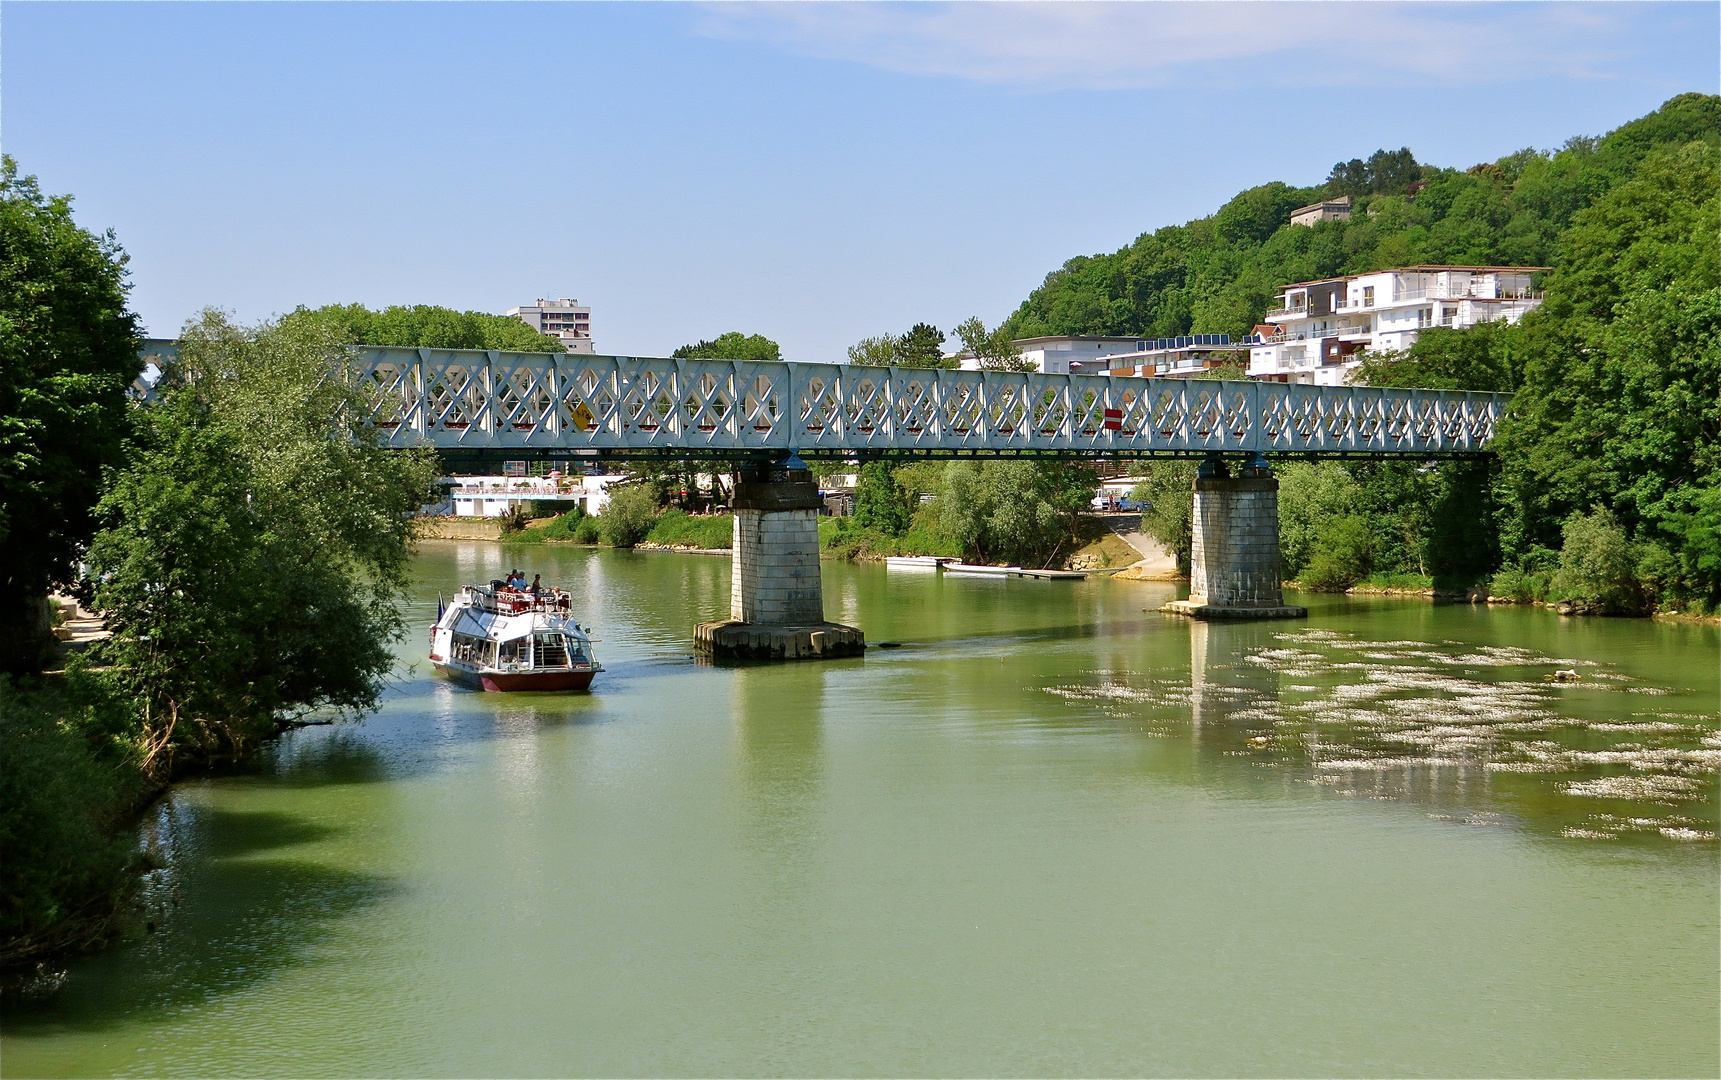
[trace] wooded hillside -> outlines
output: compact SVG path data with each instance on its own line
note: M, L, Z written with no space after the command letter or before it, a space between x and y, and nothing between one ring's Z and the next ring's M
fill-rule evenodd
M1276 183L1244 191L1211 217L1142 236L1114 254L1071 259L1011 315L1012 333L1164 336L1189 332L1247 333L1280 287L1291 282L1419 264L1544 265L1545 303L1518 324L1426 331L1405 355L1374 355L1354 376L1370 384L1514 392L1490 462L1391 462L1281 466L1283 525L1300 537L1283 536L1288 578L1322 555L1322 587L1342 587L1365 577L1412 577L1448 587L1488 584L1496 594L1565 600L1594 611L1716 610L1721 593L1721 97L1686 93L1601 138L1575 137L1556 153L1527 150L1460 171L1418 164L1407 149L1339 164L1321 187L1295 188ZM1287 220L1296 207L1339 194L1353 197L1353 219L1293 227Z

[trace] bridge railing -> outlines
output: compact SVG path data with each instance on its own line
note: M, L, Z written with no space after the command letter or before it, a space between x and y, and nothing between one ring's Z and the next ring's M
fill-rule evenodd
M587 355L364 347L355 350L350 372L371 407L370 422L385 440L402 446L428 441L442 448L703 451L779 450L976 452L1053 451L1130 454L1258 451L1269 452L1457 454L1479 452L1493 434L1507 396L1486 393L1137 377L883 368L797 363L635 358Z

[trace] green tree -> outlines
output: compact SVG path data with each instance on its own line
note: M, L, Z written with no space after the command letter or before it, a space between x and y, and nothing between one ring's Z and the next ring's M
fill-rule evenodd
M888 462L872 461L861 465L856 489L853 515L855 526L877 529L890 536L901 536L908 530L912 519L912 512L907 495L897 483L894 467Z
M1587 514L1575 514L1564 523L1559 565L1553 580L1553 592L1558 598L1574 601L1603 613L1636 613L1642 610L1645 600L1637 572L1639 556L1620 521L1607 508L1598 506Z
M1076 548L1079 516L1089 508L1098 484L1097 474L1084 462L998 461L952 461L945 468L934 506L939 531L961 545L969 561L1043 567L1060 562Z
M911 368L938 368L948 366L943 357L942 348L946 339L945 335L935 327L925 323L917 323L899 339L897 365Z
M632 548L647 537L657 522L661 503L656 485L649 482L629 485L611 490L609 498L597 520L599 532L604 542L617 548Z
M1324 519L1319 526L1312 556L1298 579L1301 584L1317 591L1342 592L1366 577L1373 567L1376 537L1365 518L1355 514L1344 514Z
M347 344L401 347L556 352L566 351L559 339L540 333L518 318L472 311L463 312L432 305L392 306L376 312L360 304L298 308L280 321L283 329L296 333L300 324L323 323L329 330L305 332L332 333Z
M898 365L900 358L900 339L890 335L865 338L848 347L847 353L850 364L858 366L883 367Z
M128 430L126 388L138 375L140 336L135 317L126 310L126 256L110 231L98 238L72 221L70 196L44 197L34 177L20 177L13 158L0 157L0 642L0 671L39 671L53 640L46 627L45 597L52 583L69 584L79 548L93 535L102 470L121 464Z
M989 331L978 316L974 316L957 325L956 332L966 352L976 358L982 370L1018 371L1035 371L1035 364L1022 358L1020 346L1016 345L1002 326Z
M97 510L107 526L92 542L88 558L112 638L98 648L116 683L140 704L144 720L135 740L146 774L165 777L178 761L241 755L294 714L321 707L356 712L373 707L393 658L387 646L400 633L414 511L428 498L438 469L430 452L385 450L361 422L367 411L358 388L339 376L345 354L340 336L324 322L305 320L243 329L208 311L184 331L180 365L163 380L163 403L140 411L140 428L129 463L116 473Z
M127 704L101 695L83 696L60 687L26 689L0 676L0 751L6 766L0 770L0 857L7 869L0 887L0 963L12 966L42 953L79 948L106 937L114 910L135 885L135 830L123 828L128 813L134 810L143 789L124 752L117 753L86 736L112 725L115 712L125 721Z
M677 348L671 357L748 361L778 361L782 359L778 344L761 335L744 335L736 330L719 335L715 340L704 340Z
M1276 471L1280 484L1278 497L1281 570L1285 579L1296 579L1319 551L1321 526L1333 517L1359 514L1365 507L1366 493L1350 472L1340 462L1285 462Z

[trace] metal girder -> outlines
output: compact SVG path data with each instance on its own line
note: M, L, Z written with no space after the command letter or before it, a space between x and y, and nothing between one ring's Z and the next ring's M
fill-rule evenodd
M429 443L450 456L624 456L724 458L797 450L804 456L997 456L1136 457L1251 452L1321 456L1468 456L1484 452L1509 395L1474 392L1314 386L1259 382L860 367L822 364L637 358L568 354L361 347L350 371L371 406L370 423L386 443L402 446Z
M824 364L639 358L560 353L364 347L342 368L370 409L365 422L386 446L430 445L450 461L540 458L740 459L791 452L818 458L984 458L1053 456L1071 458L1203 457L1221 452L1307 457L1465 457L1483 454L1510 396L1494 393L1112 376L882 368ZM170 342L152 342L145 359L160 365L175 351Z

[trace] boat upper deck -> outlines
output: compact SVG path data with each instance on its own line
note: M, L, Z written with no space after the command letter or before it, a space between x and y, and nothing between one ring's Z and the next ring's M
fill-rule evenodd
M462 591L472 606L489 613L509 616L538 612L552 614L567 614L571 608L571 598L565 591L554 588L539 591L536 595L528 591L510 589L499 579L486 586L465 586Z

